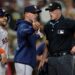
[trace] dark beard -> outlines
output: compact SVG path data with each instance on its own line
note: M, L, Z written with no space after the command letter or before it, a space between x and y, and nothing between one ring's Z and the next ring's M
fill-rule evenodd
M1 24L0 25L2 28L7 29L7 25Z

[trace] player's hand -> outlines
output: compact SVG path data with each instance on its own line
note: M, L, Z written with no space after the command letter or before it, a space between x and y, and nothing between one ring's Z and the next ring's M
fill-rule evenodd
M46 61L45 60L44 58L42 61L40 61L38 68L38 70L42 68L43 68L44 65Z
M43 67L43 63L44 65L43 60L43 55L37 55L37 59L36 57L37 61L39 61L38 70L42 67Z
M7 63L7 58L6 54L2 54L1 57L2 55L2 60L0 61L4 64Z
M75 46L73 46L71 50L71 54L75 54Z
M40 29L41 24L37 21L33 21L32 25L34 30L36 30Z
M38 62L39 60L39 63L42 59L42 55L37 55L36 58Z
M44 58L42 55L42 57L39 64L38 69L38 70L42 68L47 61L47 58Z

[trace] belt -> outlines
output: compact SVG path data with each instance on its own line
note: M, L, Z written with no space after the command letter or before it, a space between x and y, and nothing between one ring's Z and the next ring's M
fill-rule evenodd
M54 53L50 54L50 56L55 57L57 57L67 55L71 53L69 52L60 52L58 53Z

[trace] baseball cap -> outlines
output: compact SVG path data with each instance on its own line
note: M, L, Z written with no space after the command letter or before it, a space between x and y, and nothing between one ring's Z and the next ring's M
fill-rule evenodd
M34 5L31 5L26 7L25 6L24 13L27 12L36 13L40 13L41 11L41 10L38 6Z
M44 10L49 11L47 10L52 11L53 11L57 9L61 9L60 10L62 9L60 3L56 2L51 2L47 8Z
M4 9L0 8L0 17L4 16L8 16L8 14Z
M6 11L5 9L0 8L0 17L6 16L8 21L10 20L10 16Z

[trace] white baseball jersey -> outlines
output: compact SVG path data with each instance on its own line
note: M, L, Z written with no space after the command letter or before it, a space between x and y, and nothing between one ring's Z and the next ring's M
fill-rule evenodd
M7 30L3 28L0 26L0 48L4 49L6 53L7 55L8 53L8 34Z
M3 28L0 26L0 48L4 49L7 55L8 58L8 34L7 30ZM4 64L4 67L0 61L0 75L7 75L5 74L6 72L6 68Z

